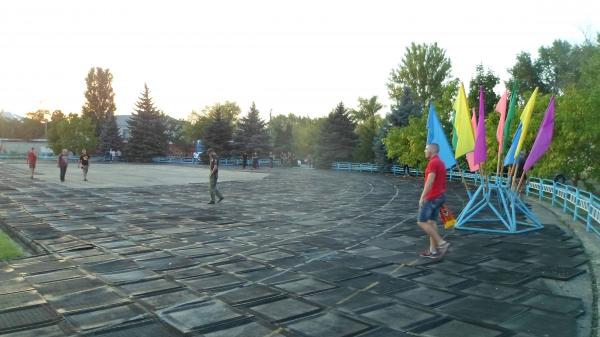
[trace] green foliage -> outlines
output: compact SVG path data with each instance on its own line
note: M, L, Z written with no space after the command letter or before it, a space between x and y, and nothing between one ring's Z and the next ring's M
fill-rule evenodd
M185 120L179 120L168 116L164 116L165 120L164 121L166 128L167 140L175 147L173 150L174 153L180 155L185 155L192 151L193 151L193 139L188 138L186 131L189 127L189 122Z
M123 142L121 138L119 130L114 115L110 114L105 117L102 125L99 140L100 140L99 149L101 153L105 153L111 150L121 150L123 147Z
M500 97L494 92L494 88L501 80L489 69L485 72L483 65L479 64L476 68L475 76L471 80L469 85L468 102L470 107L475 107L478 114L479 102L479 93L480 87L483 87L485 96L484 100L485 104L485 114L493 113L496 105Z
M109 69L105 69L98 67L90 69L86 78L86 90L84 94L86 101L82 108L82 112L83 116L91 120L96 126L96 136L100 137L105 121L111 123L109 116L113 116L116 109L114 101L114 93L112 87L112 82L113 76ZM107 142L111 142L113 140L104 140L100 143L103 145ZM112 136L112 133L107 133L107 136Z
M357 140L357 136L354 132L355 125L350 118L347 110L341 101L336 108L331 112L326 120L321 127L319 135L319 142L317 145L317 155L316 162L319 167L324 168L328 168L331 163L337 161L348 161L352 159L355 144Z
M206 148L213 148L219 156L228 155L233 148L233 132L235 124L241 110L237 104L233 102L226 102L224 103L218 103L207 107L202 111L200 120L205 120L199 125L202 125L201 138Z
M254 102L253 102L247 116L239 120L234 135L234 141L238 150L251 154L257 152L259 155L264 154L268 154L270 147L270 140L268 131L266 128L266 123L260 118L259 113Z
M150 90L145 83L144 90L136 103L135 111L127 122L131 133L126 150L124 154L131 161L147 162L156 156L164 156L167 152L168 141L167 128L165 122L165 115L156 108L150 96Z
M427 113L419 117L410 116L408 125L404 127L397 127L390 129L384 141L387 151L387 156L402 164L406 164L412 167L424 168L425 162L424 154L427 132L426 128L427 118Z
M290 152L294 154L296 158L303 159L310 157L314 158L316 153L319 134L321 125L324 123L325 118L314 118L298 116L293 114L287 115L280 115L272 117L269 126L269 131L271 135L273 149L276 154L284 152Z
M398 101L404 93L404 86L410 87L415 94L418 101L423 105L427 104L430 101L437 101L443 94L444 86L451 76L451 61L446 55L444 49L438 47L437 43L431 44L416 44L413 42L410 47L406 48L405 54L398 68L392 71L387 85L389 94L391 99Z
M377 115L378 111L382 109L383 105L379 103L376 96L372 96L370 99L360 98L358 100L358 108L350 110L350 116L357 125L356 132L358 136L358 144L355 150L353 157L355 161L364 162L373 162L375 158L375 154L373 148L373 144L374 138L381 123L381 118Z
M386 118L392 126L399 127L408 125L409 119L412 116L421 116L423 108L421 102L419 102L417 97L409 86L404 86L401 93L396 97L396 103L392 105L391 111Z
M55 154L59 154L64 149L74 153L80 153L81 149L85 149L89 152L97 147L97 139L95 135L95 126L89 118L79 116L75 114L70 114L65 117L62 113L54 115L49 127L48 134L48 139L49 145Z
M0 261L5 260L11 259L19 257L23 255L23 253L19 246L12 241L6 234L0 231Z

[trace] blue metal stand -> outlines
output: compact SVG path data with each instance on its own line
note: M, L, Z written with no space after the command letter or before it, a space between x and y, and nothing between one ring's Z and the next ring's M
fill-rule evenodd
M486 183L481 177L481 181L477 189L473 194L469 193L469 201L458 217L454 228L474 231L507 234L525 233L530 231L542 229L543 226L536 215L528 208L517 193L512 191L508 182L505 183L498 179L494 182ZM486 210L492 211L482 217L477 215Z

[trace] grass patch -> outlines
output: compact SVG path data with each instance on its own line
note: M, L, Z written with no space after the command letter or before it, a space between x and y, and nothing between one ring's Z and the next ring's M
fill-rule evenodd
M23 252L19 246L15 243L4 233L0 231L0 260L5 260L20 257L23 255Z

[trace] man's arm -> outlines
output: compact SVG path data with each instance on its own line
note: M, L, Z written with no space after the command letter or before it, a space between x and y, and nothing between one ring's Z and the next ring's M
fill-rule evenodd
M433 185L436 176L434 172L430 172L426 179L425 185L419 201L419 206L423 205L425 201L425 197L430 191Z

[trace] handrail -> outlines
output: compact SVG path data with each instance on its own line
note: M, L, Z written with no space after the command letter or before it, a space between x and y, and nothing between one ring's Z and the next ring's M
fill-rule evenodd
M526 196L536 197L541 201L547 201L554 207L560 207L564 213L572 215L574 221L579 220L586 224L586 231L594 233L600 237L600 198L592 193L567 184L563 184L551 180L533 177L528 179L525 189ZM381 173L391 173L395 175L404 175L423 176L423 171L416 169L398 165L382 166L371 163L334 162L331 166L332 170L339 171ZM479 174L463 171L449 170L446 178L451 181L456 180L464 180L476 184L482 180ZM498 177L494 176L488 178L495 183L498 179ZM502 176L502 182L506 182L506 178Z

